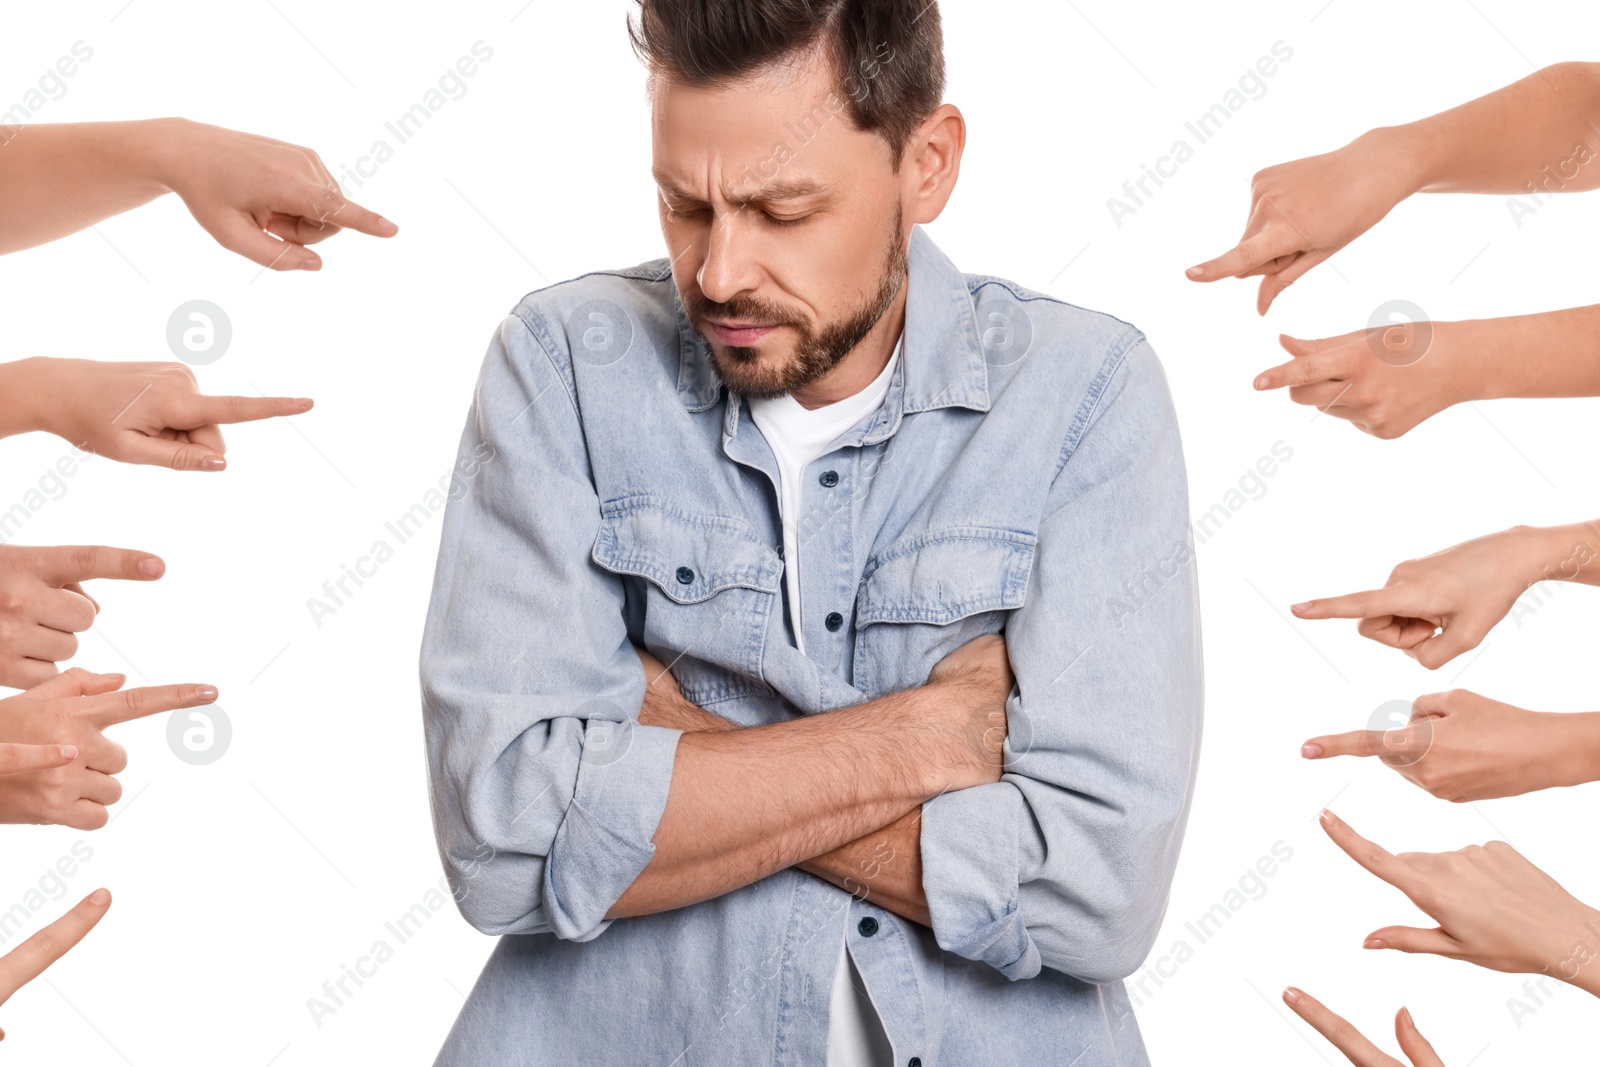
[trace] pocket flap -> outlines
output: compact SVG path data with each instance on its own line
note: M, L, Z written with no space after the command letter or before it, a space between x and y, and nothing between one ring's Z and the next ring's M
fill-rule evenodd
M1011 531L970 529L927 535L890 548L869 566L858 595L857 627L878 623L927 623L942 626L978 612L1015 609L1023 605L1037 538Z
M782 572L782 561L774 550L757 539L744 523L720 517L686 514L654 498L632 497L602 505L601 525L592 554L593 562L614 573L641 576L656 585L669 599L682 604L698 603L725 589L740 587L776 594Z

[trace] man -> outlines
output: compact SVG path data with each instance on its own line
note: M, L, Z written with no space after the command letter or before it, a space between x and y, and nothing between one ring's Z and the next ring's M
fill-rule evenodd
M439 1063L934 1065L1146 1062L1120 979L1141 964L1162 918L1191 795L1200 728L1200 652L1181 448L1165 382L1151 349L1135 328L990 278L962 276L916 226L939 216L956 184L966 127L943 93L940 12L925 0L644 0L631 28L650 75L654 161L667 259L557 285L524 299L492 343L469 419L422 651L425 712L438 838L463 914L481 931L503 936L440 1055Z

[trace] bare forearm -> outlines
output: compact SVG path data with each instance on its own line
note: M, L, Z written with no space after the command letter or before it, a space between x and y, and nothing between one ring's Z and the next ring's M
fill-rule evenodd
M161 176L162 150L175 120L160 119L125 122L26 125L18 127L0 127L0 255L46 243L143 204L169 191Z
M922 864L920 852L922 809L920 805L894 822L835 850L798 865L803 870L823 878L850 893L917 923L931 927L931 919L922 883Z
M1373 131L1404 143L1409 157L1415 161L1414 183L1419 191L1503 194L1574 191L1600 187L1600 93L1600 64L1571 62L1553 65L1510 85L1452 109L1410 124Z
M760 727L686 733L679 744L667 805L654 838L656 854L612 910L611 917L654 913L709 899L847 845L917 809L921 803L971 773L970 758L946 726L937 725L933 711L963 697L960 687L926 687L895 694L862 706Z
M1453 365L1460 370L1458 385L1469 399L1548 398L1600 396L1600 304L1537 314L1435 324L1440 332L1435 341L1451 354Z
M1528 585L1541 581L1567 581L1590 585L1600 585L1600 520L1548 527L1516 526L1504 533L1516 547L1516 556Z
M0 363L0 438L46 429L38 402L45 393L46 360L38 357L7 363Z

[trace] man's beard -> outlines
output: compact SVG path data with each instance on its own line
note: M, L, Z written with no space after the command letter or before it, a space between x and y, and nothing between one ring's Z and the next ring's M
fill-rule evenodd
M731 389L751 399L769 399L785 395L810 384L830 372L865 339L893 303L908 273L908 255L901 233L901 217L897 214L878 291L847 316L816 329L783 307L742 295L728 302L711 302L696 290L687 309L692 323L710 352L716 376ZM725 346L719 351L699 325L709 319L789 326L800 334L793 353L785 363L776 367L765 365L758 347Z

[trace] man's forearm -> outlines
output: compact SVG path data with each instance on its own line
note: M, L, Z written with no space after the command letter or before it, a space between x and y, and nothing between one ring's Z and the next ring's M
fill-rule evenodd
M800 869L821 877L852 894L924 926L932 925L926 897L922 884L922 860L920 850L922 809L920 805L892 823L828 853L798 864Z
M800 869L824 879L855 895L921 924L932 926L922 885L920 835L922 810L920 805L898 819L832 851L797 864ZM647 667L646 719L652 724L692 732L722 732L740 729L735 724L682 698L671 685L664 669L657 673Z
M961 685L929 686L891 695L861 706L759 727L686 733L679 743L667 805L654 838L656 854L610 912L609 917L648 914L711 899L783 869L839 849L901 818L946 788L975 784L983 772L979 754L964 750L960 734L947 726L951 701L979 704Z
M1553 65L1515 83L1444 112L1419 121L1373 132L1404 144L1407 156L1416 163L1415 184L1418 191L1502 194L1575 191L1600 187L1600 88L1600 64L1571 62Z

